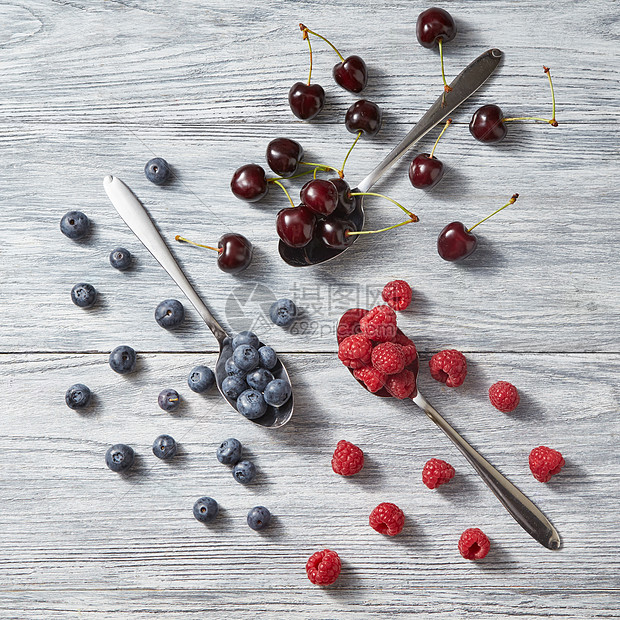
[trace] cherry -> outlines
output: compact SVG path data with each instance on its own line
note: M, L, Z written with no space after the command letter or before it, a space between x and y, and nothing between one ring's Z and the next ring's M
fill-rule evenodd
M444 260L453 262L463 260L472 254L475 250L477 246L477 237L471 231L477 226L516 201L519 195L515 193L507 203L473 226L467 229L463 223L456 221L445 226L439 234L437 242L437 249L439 254Z
M334 249L344 249L353 243L354 237L349 234L355 230L354 226L348 221L333 217L329 217L318 222L315 235L327 246Z
M225 272L235 274L245 270L250 264L252 259L253 247L251 243L247 238L240 234L233 233L229 233L222 236L218 242L218 248L193 242L179 235L175 236L175 240L218 252L218 257L217 262L220 269Z
M273 172L282 177L287 178L295 174L298 168L299 163L303 157L303 149L299 143L291 139L282 137L274 139L267 145L266 156L268 164Z
M504 117L502 110L499 106L492 104L481 106L474 114L469 124L469 130L472 136L477 140L484 143L491 143L500 141L507 135L507 128L503 121Z
M294 115L301 120L310 120L317 116L323 108L325 101L325 91L319 84L305 84L302 82L297 82L290 88L288 97L289 104Z
M351 190L349 184L344 179L338 178L333 178L328 180L333 184L334 184L338 192L338 203L336 209L333 213L334 216L343 217L349 215L356 207L355 198L351 194Z
M436 7L432 7L419 14L416 26L416 35L419 43L426 48L432 48L438 44L440 39L444 43L450 41L455 38L457 31L455 22L451 15L443 9Z
M380 131L382 115L380 108L374 103L368 100L361 99L357 101L348 108L345 119L345 125L347 130L352 133L362 133L370 137L375 135Z
M336 208L338 204L338 191L335 185L330 181L319 179L314 179L305 184L301 189L300 196L303 204L320 216L326 216L332 213Z
M433 157L435 149L441 137L451 123L452 119L448 119L437 139L430 154L422 153L416 156L410 165L409 174L410 181L414 187L427 190L436 185L442 179L444 172L444 167L441 161Z
M264 169L260 166L255 164L247 164L237 169L233 175L230 185L232 191L235 196L240 199L249 202L254 202L260 200L267 194L268 190L267 180Z
M337 84L346 90L355 93L361 92L366 86L368 77L366 64L362 58L356 55L352 55L344 59L333 67L333 77Z
M303 204L296 207L282 209L278 214L276 220L276 226L277 232L281 240L287 245L291 247L302 247L308 244L312 239L316 224L316 216L314 212Z

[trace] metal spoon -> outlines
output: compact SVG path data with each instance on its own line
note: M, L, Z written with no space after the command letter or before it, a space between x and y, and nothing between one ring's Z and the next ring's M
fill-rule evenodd
M402 140L366 178L362 180L353 192L368 192L386 171L434 127L448 116L482 86L495 70L503 55L499 49L491 49L481 55L465 68L450 85L452 90L441 95L407 135ZM326 246L318 239L314 239L304 247L293 248L280 241L278 248L282 259L290 265L299 267L319 264L339 256L355 242L360 235L354 235L353 243L343 249L333 249ZM356 206L348 218L356 231L362 230L364 222L363 197L356 197Z
M415 393L411 397L414 403L425 412L428 417L445 433L496 496L506 509L523 529L542 545L549 549L556 550L560 548L561 542L559 534L550 522L531 500L524 495L517 487L508 480L473 448L434 408L417 389L417 379L419 366L418 356L407 368L414 374L416 381ZM374 394L381 397L392 397L385 387ZM337 333L342 333L339 322ZM367 389L363 382L359 381L363 388Z
M216 380L218 388L229 404L237 411L236 402L226 397L222 389L222 382L226 377L225 363L232 354L231 338L224 329L216 320L196 292L179 266L146 210L127 186L118 178L108 175L103 180L104 188L113 205L123 220L179 287L206 323L219 343L220 351L216 366ZM269 406L266 413L252 422L268 428L279 428L289 421L293 413L294 397L292 393L290 399L279 408ZM290 383L290 379L285 367L278 358L277 366L271 371L276 378L284 379Z

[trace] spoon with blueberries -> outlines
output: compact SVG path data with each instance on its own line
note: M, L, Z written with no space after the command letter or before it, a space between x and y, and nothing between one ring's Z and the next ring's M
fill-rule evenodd
M248 331L241 332L233 337L229 336L224 328L216 320L190 283L169 249L146 210L127 186L119 178L109 175L103 179L104 188L113 205L121 217L138 238L176 283L209 327L219 344L220 351L216 366L215 378L219 390L230 405L249 420L267 428L279 428L289 421L293 413L294 399L288 373L274 350L260 341L256 335Z

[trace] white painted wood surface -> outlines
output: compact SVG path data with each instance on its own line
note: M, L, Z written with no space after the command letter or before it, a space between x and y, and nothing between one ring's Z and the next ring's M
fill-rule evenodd
M355 148L346 169L352 181L363 177L420 116L439 91L438 57L415 42L415 19L424 6L401 1L256 2L55 1L0 3L1 268L0 382L7 396L0 417L0 618L17 618L202 617L384 618L397 615L427 618L504 616L594 618L619 616L618 423L619 300L616 220L618 37L619 12L617 3L443 2L458 21L459 34L446 50L446 71L453 76L484 48L500 47L507 56L496 76L457 113L437 152L449 169L433 193L414 192L406 177L409 156L377 186L416 211L422 221L382 237L362 239L341 259L314 270L294 270L278 259L273 218L286 199L276 191L251 207L234 199L227 185L235 167L251 161L262 163L268 141L281 134L300 140L310 157L338 165L352 140L340 122L353 97L333 85L329 75L336 56L315 44L315 77L329 92L325 112L311 125L294 120L285 101L289 85L307 74L307 53L296 25L300 21L330 37L345 52L363 55L372 73L366 95L386 111L383 132ZM221 273L209 252L177 245L172 249L218 318L236 330L251 324L282 353L296 386L296 415L288 427L272 433L241 420L217 395L195 395L184 386L187 372L199 360L213 364L214 341L191 307L182 330L167 333L151 316L159 300L181 295L110 207L100 182L107 172L123 178L144 202L169 240L178 233L209 243L231 229L246 234L257 247L253 267L236 279ZM556 553L545 550L524 534L446 440L411 404L385 402L359 390L335 356L334 323L343 309L375 303L381 284L402 276L414 286L415 301L399 321L422 351L422 391L459 430L548 514L561 533L565 547ZM466 127L471 114L482 102L496 102L512 115L547 114L550 99L541 64L550 65L555 80L560 128L514 124L497 148L475 144ZM499 206L515 191L522 195L516 205L481 227L479 251L463 266L444 264L433 249L437 232L454 218L471 225ZM261 471L255 486L242 488L213 456L217 442L232 435L244 442ZM465 351L471 368L464 388L451 391L429 378L426 361L445 346ZM325 591L309 584L303 568L309 554L325 546L338 550L345 564L339 582ZM398 539L386 540L367 527L367 514L380 501L395 501L407 514L407 527ZM534 481L527 466L528 451L541 443L562 450L568 465L548 486ZM341 437L364 448L368 464L356 479L340 479L330 469L331 451ZM273 296L292 296L305 313L290 332L268 326L261 315ZM492 551L483 563L468 563L455 550L459 534L478 525L492 538ZM127 479L111 474L103 463L105 448L118 440L132 444L139 455L138 467ZM431 456L449 459L458 471L450 485L433 493L421 484L420 467ZM500 414L488 404L486 389L498 378L516 383L523 402L513 415ZM57 230L63 212L82 208L95 224L89 241L73 244ZM105 353L121 342L139 350L140 369L128 378L113 375ZM146 182L141 168L155 154L174 165L175 183L160 189ZM222 516L212 528L202 527L190 514L194 499L210 493L222 505ZM64 390L78 380L93 388L96 403L82 416L65 407ZM77 281L89 281L101 292L99 306L86 313L69 303L69 290ZM153 458L149 444L164 431L181 443L180 457L168 465ZM268 505L276 519L266 535L254 534L244 523L246 511L255 504ZM177 387L185 400L178 415L159 412L155 398L162 387ZM367 202L369 227L398 221L399 212L385 202ZM131 272L119 273L108 266L108 254L117 245L127 246L137 258Z

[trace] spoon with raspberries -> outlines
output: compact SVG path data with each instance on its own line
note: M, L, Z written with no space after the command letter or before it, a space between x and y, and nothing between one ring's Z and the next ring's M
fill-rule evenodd
M475 450L433 407L417 389L417 378L419 367L419 360L416 346L397 326L396 312L388 305L380 305L369 311L359 308L347 310L340 319L337 327L338 357L362 386L368 391L378 396L412 400L451 440L517 522L540 544L552 550L560 549L560 535L542 512L516 487Z

